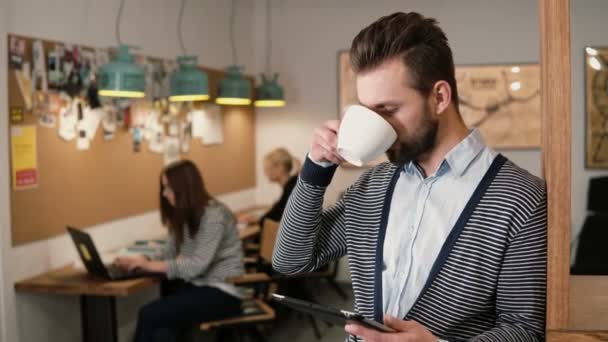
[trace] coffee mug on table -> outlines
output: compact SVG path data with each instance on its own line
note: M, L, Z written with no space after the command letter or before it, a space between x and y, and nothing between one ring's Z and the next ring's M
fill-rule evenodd
M337 152L343 159L352 164L359 167L374 160L384 153L393 145L397 138L397 134L391 125L384 119L380 115L369 109L360 105L351 105L346 111L341 122L338 133L338 137Z

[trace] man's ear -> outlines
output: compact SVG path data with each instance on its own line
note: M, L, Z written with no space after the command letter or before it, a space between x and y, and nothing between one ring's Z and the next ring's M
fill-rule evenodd
M437 82L436 82L431 92L432 102L434 104L435 108L434 108L437 115L441 115L448 107L452 100L452 91L450 86L448 82L442 80Z

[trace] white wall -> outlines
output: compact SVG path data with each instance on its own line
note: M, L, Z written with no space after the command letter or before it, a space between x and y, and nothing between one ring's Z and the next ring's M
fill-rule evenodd
M571 0L571 27L572 71L572 183L571 187L572 193L572 235L574 240L578 235L584 222L587 212L587 195L589 178L599 176L608 176L608 170L591 170L585 169L585 103L584 58L583 53L584 47L589 46L603 47L608 46L608 40L605 33L608 29L608 23L603 14L608 13L608 2L600 0Z
M337 117L337 51L349 48L353 37L364 27L381 16L397 11L417 11L427 16L436 17L447 34L451 44L457 64L529 62L538 62L539 56L537 2L530 0L505 1L499 0L416 0L408 1L386 0L379 1L349 0L310 0L306 1L290 0L274 0L272 11L272 52L273 70L281 73L280 80L285 89L288 105L280 109L258 110L256 139L257 159L261 159L266 152L279 145L285 146L302 159L308 150L313 129L325 121ZM526 151L501 151L518 164L540 176L540 150ZM265 9L261 1L255 9L256 44L262 48L256 50L256 67L262 71L264 67L264 27ZM338 170L326 197L329 203L361 174L361 170ZM270 185L263 175L261 163L258 163L257 181L258 187L258 202L270 202L277 197L280 191L276 185ZM340 272L344 281L346 272Z
M5 115L0 123L0 263L2 267L0 287L0 341L12 342L49 341L81 341L78 298L40 295L14 294L13 285L16 281L65 264L76 259L75 250L66 235L13 248L11 244L9 210L8 122ZM114 23L120 0L56 0L51 3L43 0L0 0L0 65L7 65L6 32L99 47L116 46ZM179 52L176 32L179 1L159 0L131 0L126 2L121 28L122 41L139 46L144 54L173 59ZM228 20L230 2L221 0L190 0L185 11L183 30L188 53L199 55L199 64L216 68L222 68L232 63L229 45ZM135 239L162 234L157 212L145 214L92 227L91 231L101 250L113 249ZM244 64L247 72L251 71L250 57L254 48L251 36L251 1L238 1L236 33L240 64ZM153 290L118 301L120 340L127 341L132 333L135 314L138 307L157 293ZM232 209L240 209L255 201L255 190L220 196ZM0 68L0 107L5 114L8 107L6 102L7 86L4 68Z

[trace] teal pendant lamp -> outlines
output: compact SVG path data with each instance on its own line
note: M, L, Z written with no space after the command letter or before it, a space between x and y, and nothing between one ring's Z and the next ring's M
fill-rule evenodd
M225 78L220 81L216 103L222 105L250 105L252 96L252 87L251 82L244 77L237 62L237 54L234 36L235 13L236 9L234 0L232 0L231 3L230 26L230 36L233 58L233 65L227 68L225 74Z
M99 78L98 95L108 97L141 98L145 97L145 80L144 69L133 62L133 57L129 50L129 47L123 44L120 38L120 19L124 8L125 0L122 0L120 6L116 21L116 35L119 46L117 52L113 57L110 63L103 65L100 69Z
M256 99L254 103L255 107L281 107L285 106L284 94L283 89L277 82L278 74L274 74L273 78L270 80L265 76L267 75L261 74L262 83L256 90Z
M170 84L170 94L169 101L174 102L197 101L204 101L209 99L209 86L208 75L198 69L198 61L196 56L187 56L186 53L181 27L186 0L182 0L178 20L178 37L183 56L177 57L178 69L171 75Z
M143 98L145 95L145 78L143 68L133 63L133 56L130 54L129 49L126 45L120 45L118 50L111 62L102 66L100 70L98 94L101 96L112 97L135 98Z
M285 102L283 89L278 82L278 73L275 73L271 79L266 76L270 75L270 71L271 42L271 7L270 0L266 0L266 17L267 21L266 26L266 40L267 44L266 55L266 74L261 74L261 85L256 88L256 99L254 103L255 107L282 107L287 103Z
M225 78L220 81L218 98L216 99L216 103L222 105L251 105L251 99L252 87L250 81L244 78L238 66L234 65L227 68L225 74L226 74Z
M177 60L179 67L172 75L170 80L171 92L169 99L172 102L197 101L204 101L209 99L209 93L208 78L207 74L198 70L196 56L179 56Z

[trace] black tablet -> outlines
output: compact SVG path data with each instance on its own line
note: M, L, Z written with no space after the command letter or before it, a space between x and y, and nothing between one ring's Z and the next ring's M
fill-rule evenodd
M337 325L345 325L349 323L357 323L370 328L383 332L395 332L395 330L375 321L364 318L363 316L357 313L323 306L313 303L277 294L272 294L272 299L295 310L305 313L310 314L314 317Z

